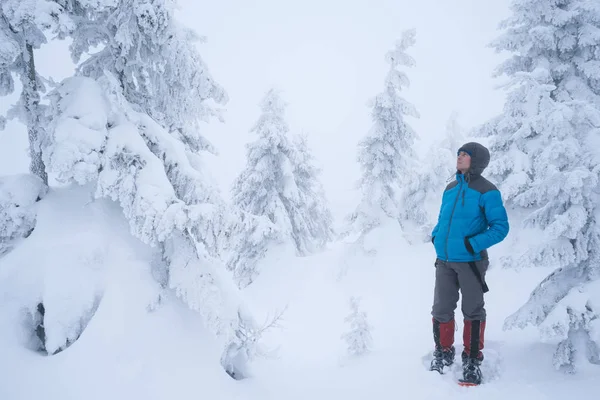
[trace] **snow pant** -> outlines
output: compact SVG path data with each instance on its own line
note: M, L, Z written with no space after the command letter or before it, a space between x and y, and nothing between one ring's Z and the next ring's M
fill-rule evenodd
M486 314L484 299L484 291L488 290L485 284L485 274L490 262L486 259L470 263L447 262L437 259L435 263L436 270L434 296L432 311L433 332L436 348L447 349L454 344L454 334L455 326L454 317L459 298L459 289L462 296L461 309L464 321L463 336L464 356L475 358L482 358L481 350L483 349ZM479 278L474 271L473 267L479 272Z

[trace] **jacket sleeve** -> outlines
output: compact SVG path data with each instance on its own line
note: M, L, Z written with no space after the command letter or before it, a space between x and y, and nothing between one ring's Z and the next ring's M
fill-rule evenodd
M488 229L477 235L468 239L475 253L478 253L495 245L502 241L507 235L509 231L509 225L507 213L502 201L501 195L498 190L492 190L482 195L482 204L488 224Z

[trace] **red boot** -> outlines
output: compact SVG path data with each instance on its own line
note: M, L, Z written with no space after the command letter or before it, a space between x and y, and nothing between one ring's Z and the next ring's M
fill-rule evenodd
M464 320L463 339L464 350L462 356L463 359L467 358L474 359L481 361L483 360L483 354L481 350L484 348L484 334L486 321L472 320L474 321Z
M443 350L449 350L453 346L454 342L455 321L453 319L448 322L442 323L433 318L432 320L433 324L433 330L435 346Z
M455 321L451 320L448 322L442 323L432 318L433 326L433 331L435 347L431 369L440 371L445 366L451 365L454 361L455 352L454 341Z

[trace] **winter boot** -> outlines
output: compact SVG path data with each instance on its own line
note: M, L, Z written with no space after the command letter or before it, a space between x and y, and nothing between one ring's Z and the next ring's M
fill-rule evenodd
M475 384L477 385L481 383L482 377L480 366L484 358L482 351L484 344L485 321L473 320L475 321L469 321L465 320L464 323L463 339L464 349L462 354L463 370L463 378L460 382Z
M455 354L455 349L453 345L454 339L455 321L451 320L445 323L442 323L432 318L433 326L433 333L435 345L430 370L442 373L443 367L453 365Z

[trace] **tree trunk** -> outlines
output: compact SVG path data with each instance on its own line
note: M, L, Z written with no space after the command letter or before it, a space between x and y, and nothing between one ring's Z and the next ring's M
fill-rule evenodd
M26 42L24 47L23 58L25 73L22 78L23 88L22 96L26 114L28 132L30 156L30 172L41 178L45 185L48 186L48 178L42 156L40 140L43 133L43 129L40 125L40 106L39 108L40 98L36 78L33 49L32 45Z

